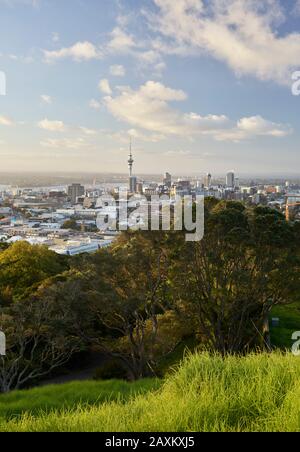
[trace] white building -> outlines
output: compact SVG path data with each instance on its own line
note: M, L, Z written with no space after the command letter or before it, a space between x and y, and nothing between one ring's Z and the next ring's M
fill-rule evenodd
M107 247L112 243L113 239L103 240L96 240L86 239L84 240L71 240L62 245L56 245L49 248L51 250L57 253L57 254L66 255L72 256L85 253L93 253L97 251L102 248Z

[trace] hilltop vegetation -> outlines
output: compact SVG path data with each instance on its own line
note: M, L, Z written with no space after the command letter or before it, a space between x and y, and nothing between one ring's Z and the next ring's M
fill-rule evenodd
M299 223L287 223L283 215L275 210L260 207L248 208L240 203L207 199L205 206L205 235L201 242L185 242L185 232L130 232L122 234L113 246L91 255L83 255L71 258L59 256L42 246L31 246L26 243L17 243L0 252L0 327L7 335L7 357L0 359L0 393L30 387L45 377L66 369L71 361L79 363L89 351L104 354L116 363L116 373L112 369L110 377L120 376L130 381L162 376L165 370L165 364L172 353L186 343L223 355L248 353L253 350L271 348L267 321L274 308L283 307L292 303L298 310L300 287Z
M252 354L245 357L232 356L224 358L219 355L195 354L188 357L178 370L166 380L161 389L154 389L148 393L124 400L97 403L88 407L74 403L74 407L61 412L38 412L29 408L21 418L16 418L10 421L0 420L0 431L77 431L129 432L144 431L148 432L165 431L184 432L207 431L211 432L216 431L236 432L241 431L300 431L299 408L300 385L299 381L300 361L292 355L271 354ZM20 399L30 397L32 392L21 394ZM38 390L41 398L47 388ZM40 405L42 410L48 407Z

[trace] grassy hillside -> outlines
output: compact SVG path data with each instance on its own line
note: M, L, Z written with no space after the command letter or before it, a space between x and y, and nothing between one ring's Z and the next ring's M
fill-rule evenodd
M244 358L229 357L224 360L220 357L206 354L196 354L187 358L183 364L164 384L160 389L121 401L106 401L100 406L98 402L92 406L78 406L73 409L67 408L64 412L38 413L30 410L20 418L6 422L2 419L0 427L2 431L182 431L300 431L300 360L291 354L285 355L275 353L271 355L250 355ZM23 407L27 404L33 391L28 391L27 400L23 399ZM99 398L101 390L101 383L99 389ZM49 391L45 388L39 391Z
M51 385L44 387L37 388L26 391L15 391L11 393L0 396L0 422L4 420L9 420L13 418L18 418L25 413L30 413L31 416L38 416L42 413L45 414L54 411L58 412L70 410L79 405L86 408L91 406L96 407L105 402L117 401L123 403L138 394L144 394L151 390L158 389L161 385L160 380L150 379L147 379L130 384L124 381L117 380L96 382L92 381L76 382L60 385Z

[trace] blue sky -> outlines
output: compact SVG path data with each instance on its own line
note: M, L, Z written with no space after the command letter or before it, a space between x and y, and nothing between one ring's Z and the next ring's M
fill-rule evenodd
M297 173L300 162L299 145L300 97L291 95L292 73L300 69L300 2L295 0L175 0L0 0L0 70L6 74L7 96L0 96L0 150L2 171L46 171L125 172L130 135L134 142L136 173L160 173L168 170L174 173L222 173L232 169L241 174Z

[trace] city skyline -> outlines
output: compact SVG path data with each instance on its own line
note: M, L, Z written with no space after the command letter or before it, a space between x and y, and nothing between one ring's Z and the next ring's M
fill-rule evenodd
M6 74L7 94L0 97L0 151L2 171L110 173L125 174L130 138L132 137L135 162L135 174L156 174L169 171L173 174L226 174L232 168L240 175L296 174L300 159L298 150L300 98L292 95L292 72L300 69L300 2L295 0L268 0L263 6L256 0L241 2L237 0L208 2L197 0L160 0L72 1L72 15L68 0L1 0L0 37L0 70Z

